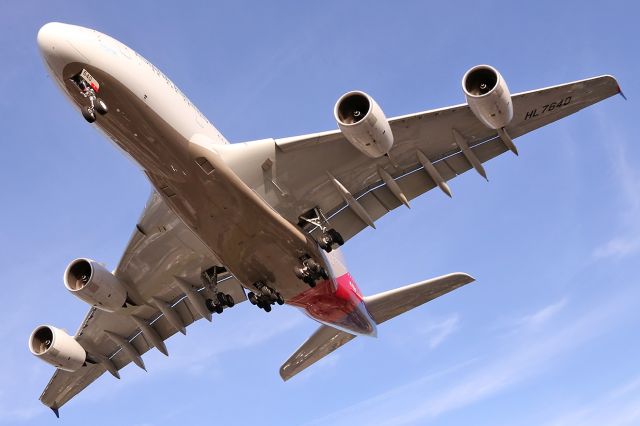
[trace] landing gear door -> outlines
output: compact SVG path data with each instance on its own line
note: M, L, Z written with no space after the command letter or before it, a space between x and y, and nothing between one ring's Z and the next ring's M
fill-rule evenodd
M86 69L83 69L81 73L80 72L80 77L88 84L90 85L93 90L97 93L99 90L99 84Z

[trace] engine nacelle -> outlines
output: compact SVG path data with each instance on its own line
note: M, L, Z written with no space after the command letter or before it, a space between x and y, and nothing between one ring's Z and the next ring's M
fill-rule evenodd
M122 309L127 301L127 291L125 287L118 278L98 263L90 259L80 258L71 262L64 273L64 283L66 288L73 294L82 300L95 307L108 312L114 312Z
M345 93L337 102L334 109L334 115L340 129L347 140L360 151L372 158L378 158L388 153L392 146L394 141L389 123L379 105L366 93L359 91Z
M73 337L68 335L65 331L48 325L43 325L36 328L31 334L29 340L29 349L35 356L52 365L60 369L72 372L76 371L85 364L87 355L84 349Z
M513 117L513 107L510 93L505 81L499 72L493 67L486 65L480 65L472 68L466 72L462 80L462 87L468 104L475 116L486 126L493 129L500 129L507 126L511 121Z

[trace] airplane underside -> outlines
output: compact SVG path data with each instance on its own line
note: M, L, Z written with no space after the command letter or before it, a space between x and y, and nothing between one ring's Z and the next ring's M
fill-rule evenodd
M486 179L485 162L508 151L518 154L514 139L622 91L612 76L602 76L512 95L499 71L488 65L473 66L463 77L462 86L467 103L388 119L374 99L362 91L347 92L333 108L338 130L291 137L231 144L163 73L129 47L95 30L52 22L40 28L38 44L51 76L85 119L103 132L142 169L155 189L117 266L112 272L90 258L72 260L63 275L66 289L91 306L75 337L48 324L36 328L29 339L30 352L58 369L39 399L55 412L106 371L120 379L119 371L131 362L144 369L142 354L154 348L168 356L165 340L201 318L207 319L246 300L268 313L274 305L288 304L322 324L282 366L279 373L285 381L359 335L376 336L378 325L475 280L465 273L450 274L365 297L346 268L339 247L386 214L435 187L451 198L450 180L472 169Z

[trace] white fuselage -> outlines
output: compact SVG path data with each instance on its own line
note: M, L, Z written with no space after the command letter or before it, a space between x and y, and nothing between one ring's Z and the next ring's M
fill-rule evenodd
M95 124L121 149L141 167L157 191L172 210L236 277L246 288L254 290L256 281L266 283L279 291L286 301L304 309L309 315L323 322L335 324L358 334L375 334L375 324L362 308L355 309L361 302L360 291L336 292L342 275L345 286L352 281L338 257L325 255L310 237L284 218L266 202L231 169L220 153L228 142L207 119L166 76L142 56L118 41L97 31L71 25L52 23L43 26L38 35L38 43L51 74L66 96L79 108L88 104L71 78L86 69L100 84L99 95L109 107L108 115L99 116ZM291 272L299 264L301 254L312 256L332 275L327 285L313 291ZM327 301L326 292L343 294L341 300ZM361 316L350 327L348 316Z

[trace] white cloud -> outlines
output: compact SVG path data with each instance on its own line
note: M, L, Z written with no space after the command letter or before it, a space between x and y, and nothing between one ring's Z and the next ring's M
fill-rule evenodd
M544 336L537 330L525 330L522 320L515 323L521 332L512 334L510 340L505 343L506 347L501 348L494 357L488 358L485 363L473 362L474 368L456 376L441 384L430 383L439 377L431 374L370 398L324 418L316 420L312 424L350 425L355 424L402 425L424 423L444 414L461 408L498 394L541 374L558 362L560 358L588 341L593 339L622 319L633 308L630 297L620 297L600 304L567 324L550 320L566 304L564 300L549 306L528 317L527 324L545 326Z
M626 256L635 252L640 248L640 234L629 237L617 237L610 240L606 243L596 248L593 253L593 256L598 259L615 257L617 258Z
M529 329L538 329L544 325L558 314L565 306L567 302L567 298L564 298L559 301L551 304L543 308L532 314L524 316L515 323Z
M607 425L612 426L635 425L640 424L640 376L637 377L610 391L603 397L587 402L582 406L568 411L557 416L545 424L549 426L560 426L571 425L592 426Z
M457 330L459 326L459 314L454 314L442 320L428 323L421 331L422 333L427 335L429 348L433 349L440 345L446 338Z
M596 112L603 133L608 136L606 146L610 154L610 167L614 172L615 188L621 194L624 207L620 212L619 220L623 231L608 241L595 248L592 256L597 259L610 258L620 258L637 252L640 248L640 223L638 219L640 215L640 173L637 169L637 164L632 164L632 157L628 153L626 138L621 134L619 129L610 125L608 119L600 112Z

